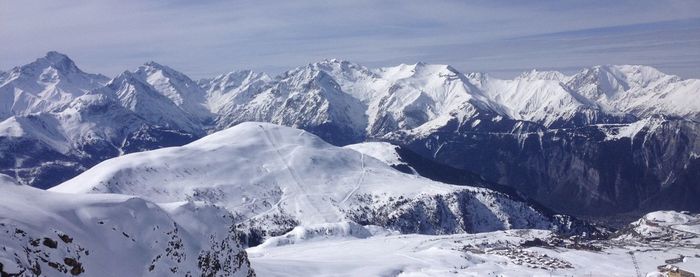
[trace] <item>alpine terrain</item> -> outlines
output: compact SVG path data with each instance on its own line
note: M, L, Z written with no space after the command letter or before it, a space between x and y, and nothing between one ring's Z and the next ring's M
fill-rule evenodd
M28 64L0 72L0 273L5 276L481 276L491 274L507 276L611 276L663 276L683 270L700 271L700 216L700 79L684 79L643 65L603 65L584 68L572 74L532 70L508 80L477 72L462 72L449 65L418 63L371 69L345 60L329 59L293 68L276 76L247 69L198 80L167 66L152 61L109 77L82 71L67 55L52 51Z
M433 164L459 170L496 186L507 187L556 211L585 215L598 215L670 209L700 210L698 180L700 171L698 129L700 114L700 80L667 75L651 67L634 65L609 65L586 68L572 75L551 71L529 71L511 80L498 79L483 73L461 73L451 66L420 63L373 69L349 62L333 59L305 65L274 77L248 70L232 72L197 82L169 67L151 62L109 80L101 75L82 72L67 56L50 51L46 56L4 73L0 87L5 106L0 127L0 172L14 177L21 183L42 188L55 186L106 159L134 152L184 144L208 134L248 121L269 122L303 129L339 146L371 140L390 142L415 158L412 162ZM417 171L424 176L442 176L434 173L440 166L430 166L433 170Z

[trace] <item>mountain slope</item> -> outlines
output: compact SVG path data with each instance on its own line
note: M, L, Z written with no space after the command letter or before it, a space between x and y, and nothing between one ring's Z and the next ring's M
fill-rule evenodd
M200 201L224 207L236 215L241 228L247 229L253 238L281 234L298 225L304 226L352 221L365 225L378 225L408 233L425 233L430 234L472 232L514 228L550 228L563 232L580 231L581 225L566 225L569 218L546 215L501 193L479 188L453 186L412 175L404 174L375 159L349 149L335 147L304 131L265 123L250 122L216 133L184 146L131 154L103 162L73 179L49 190L74 193L105 192L138 195L157 202Z
M594 125L572 129L558 130L515 130L507 132L464 133L450 125L425 132L405 133L390 138L394 142L441 163L480 174L487 180L511 187L555 210L574 214L605 215L634 211L647 211L665 209L699 210L700 206L693 200L700 196L696 181L700 160L695 153L700 152L699 122L662 117L654 117L631 124ZM570 199L564 203L560 199Z
M126 153L183 144L194 140L198 135L183 130L155 124L123 106L114 95L102 93L91 93L79 97L67 104L62 111L12 117L0 123L0 155L1 173L16 177L21 183L43 188L47 188L76 175L103 160Z
M212 113L219 114L224 114L223 110L233 110L237 109L235 106L245 105L253 97L255 93L272 80L267 74L254 72L249 70L244 70L240 71L235 71L220 75L214 78L201 80L197 83L206 91L207 106Z
M212 116L206 105L206 92L194 81L184 74L166 66L151 61L146 63L138 68L134 73L151 86L159 93L167 98L189 115L188 117L199 122L209 121Z
M189 114L168 97L176 97L179 95L163 95L164 91L160 91L145 80L142 72L142 68L135 73L126 71L119 75L109 82L106 86L95 91L96 94L102 94L106 97L115 97L118 102L124 107L142 118L146 121L154 125L165 126L174 129L183 130L192 133L203 133L201 124L198 117Z
M104 86L82 94L65 103L53 110L30 114L19 114L0 122L0 165L0 173L8 174L18 179L21 183L43 188L47 188L76 175L103 160L126 153L153 149L168 146L184 144L204 135L201 119L185 110L188 105L178 106L164 93L168 92L175 93L172 97L194 93L200 93L203 100L204 92L197 87L194 92L171 89L197 85L188 78L181 82L175 82L169 77L156 77L165 74L169 76L182 77L185 76L161 66L161 70L154 71L155 62L141 67L134 73L127 71L119 75ZM183 82L188 85L169 87L163 84L178 84ZM162 69L169 73L161 73Z
M0 174L0 190L4 199L0 204L0 266L3 276L10 274L50 276L161 276L165 275L254 276L245 252L241 247L236 233L226 221L231 215L219 209L204 206L195 208L192 203L185 205L168 205L165 209L156 204L133 196L96 194L86 195L53 193L15 184L9 177Z

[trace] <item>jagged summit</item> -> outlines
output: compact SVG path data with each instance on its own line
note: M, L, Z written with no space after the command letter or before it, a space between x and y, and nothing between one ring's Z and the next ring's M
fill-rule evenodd
M70 59L67 55L54 51L50 51L44 56L46 57L41 58L36 61L37 62L45 61L56 67L60 70L71 71L75 71L79 70L75 64L73 60Z
M57 52L49 52L44 56L28 64L16 67L1 76L0 89L0 121L16 114L22 115L40 112L45 112L61 108L77 97L102 86L108 81L107 77L97 74L86 73L79 69L72 60L65 55Z

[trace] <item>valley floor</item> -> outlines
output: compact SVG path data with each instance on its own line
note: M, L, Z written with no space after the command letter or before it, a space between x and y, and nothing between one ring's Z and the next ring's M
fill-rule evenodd
M692 239L683 241L647 243L620 240L593 242L588 246L601 247L602 251L575 249L560 247L522 247L520 243L537 238L544 240L551 238L549 231L531 230L511 230L486 233L436 236L422 235L377 235L367 238L327 237L303 241L281 246L263 245L247 249L253 267L258 275L263 277L272 276L648 276L654 276L653 272L668 259L686 256L685 261L677 264L681 269L700 274L700 240ZM639 267L639 274L635 268L634 259Z

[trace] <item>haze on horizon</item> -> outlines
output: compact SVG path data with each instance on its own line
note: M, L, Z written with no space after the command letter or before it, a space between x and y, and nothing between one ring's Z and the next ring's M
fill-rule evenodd
M479 71L509 78L528 69L571 71L597 64L642 64L654 66L665 72L688 78L700 78L700 0L547 1L527 3L520 1L370 1L214 1L157 0L89 1L85 0L47 1L0 1L0 70L27 63L53 50L68 54L85 71L112 76L151 60L168 65L195 78L209 77L236 69L251 69L276 74L300 65L328 58L340 58L373 67L418 62L451 64L463 72Z

